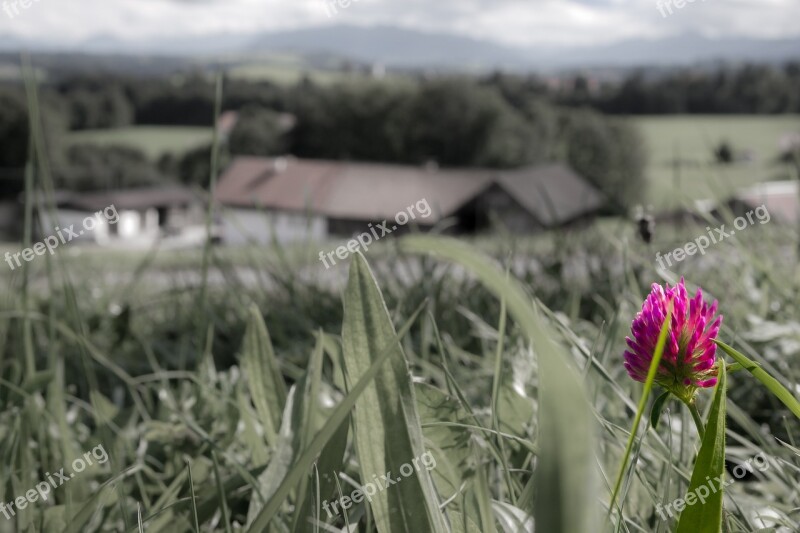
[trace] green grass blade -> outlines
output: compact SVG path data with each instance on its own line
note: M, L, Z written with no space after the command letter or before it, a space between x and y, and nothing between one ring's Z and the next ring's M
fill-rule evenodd
M426 453L410 372L401 345L394 343L395 354L388 365L384 366L356 404L354 412L354 434L362 481L366 482L390 472L392 477L399 478L401 466ZM351 264L350 275L345 295L343 334L343 346L345 373L348 383L354 383L364 375L375 360L381 346L385 346L396 336L391 318L377 284L362 254L357 254ZM400 532L415 533L422 531L446 531L447 527L439 507L439 502L433 480L428 470L420 468L415 473L383 491L379 491L372 499L371 507L378 531L382 533Z
M338 473L344 470L344 458L347 447L350 424L345 421L339 428L323 449L316 464L319 473L318 484L311 494L307 494L298 514L300 520L296 521L293 531L298 532L308 531L310 523L315 525L317 520L325 522L328 514L322 514L321 502L334 499L336 491Z
M299 428L297 432L296 449L298 453L309 444L318 426L317 420L321 418L319 397L324 351L322 335L318 335L317 344L309 361L307 372L301 381L304 401L293 424L295 428ZM301 480L295 499L295 514L293 520L292 531L307 530L306 518L311 508L306 505L310 500L308 494L309 476Z
M305 376L290 389L283 415L283 420L272 453L268 467L258 478L258 486L260 497L251 498L247 515L249 524L256 519L263 507L265 501L271 497L279 487L282 480L286 478L300 452L299 447L302 429L299 422L302 418L305 403L311 400L303 396Z
M652 407L650 417L650 422L651 426L654 430L657 429L660 420L661 414L671 396L671 392L665 392L656 399Z
M222 521L223 521L226 533L232 533L230 521L230 516L226 494L224 490L219 469L219 463L215 452L212 450L211 454L213 462L213 469L215 484L220 502L220 507L222 511ZM195 505L195 511L196 509L196 502Z
M773 377L754 362L741 353L721 341L715 340L716 344L726 353L734 359L740 365L766 386L768 390L790 409L800 419L800 402L782 385Z
M268 331L258 308L254 304L249 311L249 318L242 350L242 364L255 407L265 431L267 442L271 444L275 443L277 433L281 423L281 416L285 406L287 394L284 379L280 371L278 362L273 349Z
M722 527L723 487L716 488L725 475L725 428L726 406L726 372L724 364L720 364L717 384L714 399L706 425L705 435L696 461L686 499L687 505L680 517L676 533L719 533ZM697 501L698 490L704 487L709 495L705 497L705 502ZM693 495L695 503L691 505L689 499Z
M215 98L213 122L213 135L211 151L208 202L206 214L205 228L206 232L201 264L201 280L197 300L197 306L195 310L195 317L197 328L197 339L202 338L200 334L207 329L206 321L209 320L208 299L208 279L212 253L212 238L211 231L213 220L213 213L215 206L215 195L219 162L220 142L218 124L222 109L223 91L223 75L218 73L215 85Z
M123 471L119 474L110 479L97 488L93 495L69 521L68 525L63 529L64 533L77 533L82 532L93 516L103 507L105 498L113 492L114 484L118 481L136 472L141 467L135 466Z
M495 514L492 506L491 493L487 476L488 465L480 465L477 469L473 489L476 508L480 521L481 531L485 533L496 533L495 522Z
M191 506L194 529L195 533L200 533L200 529L198 517L196 496L194 487L192 471L191 464L187 459L186 464L188 470L189 482L191 498Z
M300 380L295 383L288 396L281 425L268 467L258 480L262 498L251 500L247 519L254 520L262 508L264 501L272 496L293 466L297 458L306 447L313 437L319 404L319 393L323 355L323 346L320 338L309 360L308 368ZM293 523L298 524L304 517L298 516L303 509L303 504L309 477L303 477L295 494L294 502L296 511Z
M668 332L672 314L672 306L670 306L661 329L646 381L644 385L642 397L639 404L632 429L631 430L612 494L609 504L608 513L609 517L612 513L627 469L630 456L638 431L639 426L651 392L656 373L662 357Z

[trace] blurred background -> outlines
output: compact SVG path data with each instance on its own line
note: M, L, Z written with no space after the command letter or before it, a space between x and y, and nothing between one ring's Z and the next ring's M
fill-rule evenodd
M348 260L335 254L352 239L424 200L431 209L364 249L395 319L402 323L423 302L445 337L437 344L428 323L413 327L405 344L414 372L433 384L446 382L437 354L446 347L466 396L489 410L499 303L470 276L403 252L398 245L406 233L433 232L455 237L494 257L527 286L573 334L572 341L608 371L610 382L586 384L590 394L602 399L609 388L634 392L621 366L624 335L650 284L680 279L721 301L725 340L759 361L800 395L800 318L797 307L800 273L800 4L794 0L695 1L523 0L132 0L64 2L0 2L0 268L2 311L0 326L0 450L16 461L19 442L28 438L50 454L51 470L74 449L105 442L117 472L141 460L150 468L126 494L155 516L162 494L185 495L182 457L193 457L201 480L212 480L207 440L222 439L225 474L266 460L233 440L242 431L224 398L233 392L249 399L238 372L251 305L261 312L287 386L303 377L317 334L339 339ZM783 406L752 382L736 374L730 396L737 406L729 422L743 459L759 449L773 456L795 456L775 439L794 444L800 436ZM729 526L797 531L797 466L779 472L732 511ZM511 327L502 377L506 432L526 438L534 434L529 418L536 410L534 368ZM663 265L655 259L759 207L770 213L701 254ZM651 494L677 494L681 481L660 492L638 479L626 510L630 531L668 531L654 519ZM29 395L41 394L51 414L74 422L49 436ZM613 397L598 407L613 423L628 428L630 413ZM135 516L130 508L100 511L108 531ZM232 522L246 522L248 496L231 494ZM167 521L189 527L189 508L178 503ZM500 500L515 492L490 474L491 492ZM2 475L4 501L15 495L11 476ZM220 529L220 510L211 506L203 516ZM53 255L34 246L58 235ZM19 413L32 417L28 435L20 433ZM75 226L71 241L62 229Z

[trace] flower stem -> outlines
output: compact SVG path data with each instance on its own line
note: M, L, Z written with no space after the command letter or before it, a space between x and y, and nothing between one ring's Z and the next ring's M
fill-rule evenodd
M694 421L701 440L704 438L705 431L704 424L696 404L694 400L688 402L687 405Z

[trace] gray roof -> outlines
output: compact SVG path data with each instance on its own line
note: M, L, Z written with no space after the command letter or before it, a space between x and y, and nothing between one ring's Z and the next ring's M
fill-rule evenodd
M601 208L605 203L603 196L569 168L563 165L554 164L545 166L529 167L513 171L500 173L496 180L502 187L545 226L553 226L579 217L587 213Z
M496 183L545 226L559 225L599 209L605 204L601 194L565 165L538 166L505 171L482 169L444 169L398 165L276 158L237 157L221 177L215 193L216 200L224 205L317 213L331 218L370 221L388 219L419 201L426 199L434 212L421 223L433 224L454 214L467 203Z

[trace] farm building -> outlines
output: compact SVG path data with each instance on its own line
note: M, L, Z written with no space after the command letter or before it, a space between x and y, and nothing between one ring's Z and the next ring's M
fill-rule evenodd
M771 215L771 219L776 222L795 225L800 224L800 181L793 180L760 183L754 186L739 190L736 194L721 206L715 209L712 213L716 218L724 219L728 212L732 213L734 217L746 215L745 213L763 205Z
M320 240L330 236L347 236L364 231L365 225L394 219L396 214L425 199L431 208L428 216L418 218L413 222L423 228L441 224L454 233L478 233L487 231L498 225L519 233L529 233L572 224L592 216L606 204L602 195L567 167L558 164L505 171L478 169L458 169L444 170L430 166L424 167L279 158L240 157L235 159L220 179L215 194L216 201L224 208L222 233L224 242L235 245L248 242L265 243L275 239L286 242L303 239Z
M93 217L98 221L90 231L85 231L73 240L95 243L102 246L149 247L157 242L166 247L180 247L200 245L205 241L205 209L203 197L184 187L170 186L99 192L77 193L58 190L55 195L56 221L51 221L47 209L39 214L43 225L42 236L51 235L57 226L63 228L73 225L76 229L81 228L88 217Z

